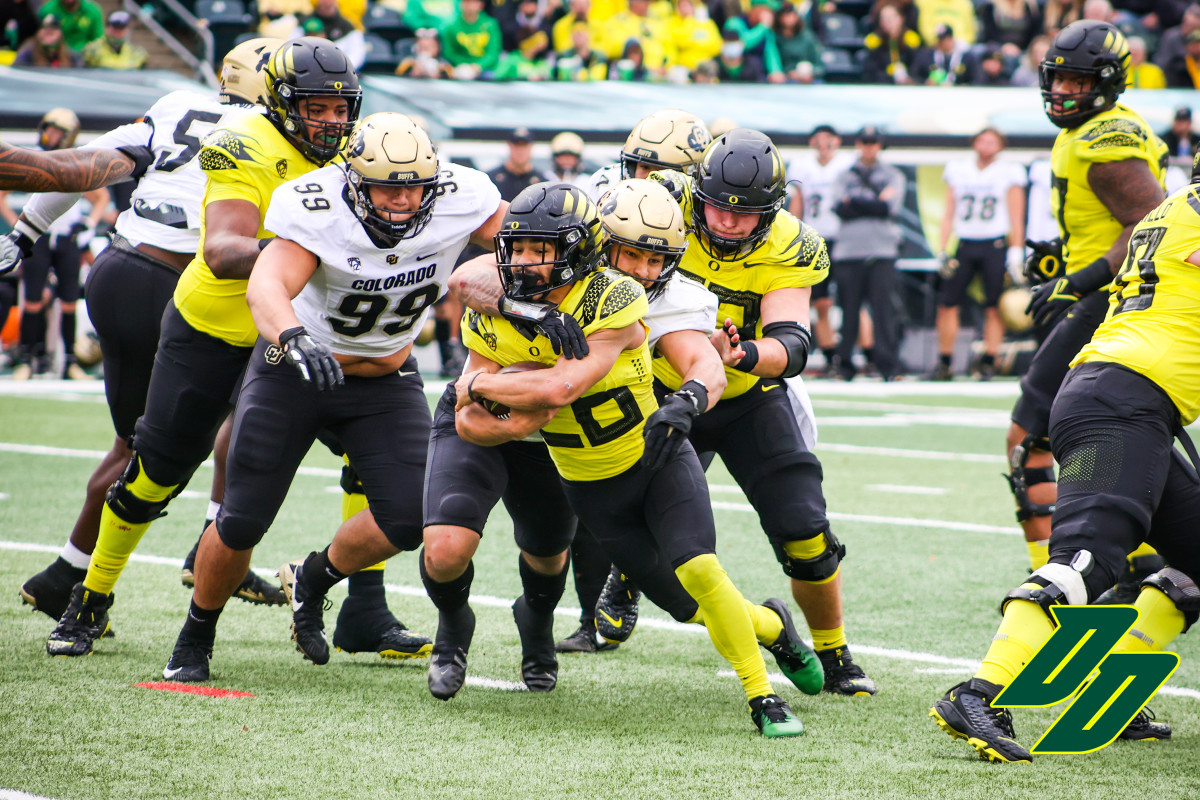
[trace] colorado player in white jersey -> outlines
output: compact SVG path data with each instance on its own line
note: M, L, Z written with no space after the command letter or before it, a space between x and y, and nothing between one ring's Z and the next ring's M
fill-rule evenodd
M995 129L985 128L971 140L976 157L953 161L946 166L943 177L947 187L945 209L941 226L942 264L937 320L939 363L932 380L952 380L951 360L959 325L959 308L965 298L968 285L977 272L981 275L984 288L984 352L977 370L978 379L989 380L995 373L995 358L1004 334L1004 322L997 308L1004 285L1006 270L1019 270L1024 261L1025 201L1026 171L1022 164L997 159L1006 144L1004 136ZM959 237L955 257L949 257L951 236Z
M206 180L195 158L202 140L230 108L259 103L263 80L254 67L262 52L271 52L279 40L255 39L238 46L227 55L222 74L221 95L176 90L162 97L138 121L109 131L85 146L92 149L147 147L155 158L131 196L131 207L118 216L110 245L96 257L86 284L87 309L102 346L106 395L116 434L113 446L88 481L85 502L66 545L53 564L24 583L19 591L24 602L58 620L66 609L73 585L83 580L97 536L106 491L130 459L135 422L143 412L160 332L160 320L181 273L196 253L199 238L200 206ZM21 219L35 230L51 230L69 215L80 194L48 193L35 196L25 207ZM282 592L247 570L237 595L252 602L282 604Z
M434 302L441 296L460 251L470 242L489 248L507 207L484 173L454 165L441 170L430 138L405 115L381 112L359 121L345 150L346 164L325 166L275 189L263 225L276 236L258 257L245 296L259 334L238 399L228 461L225 499L207 539L215 536L217 556L196 561L196 593L230 595L283 501L299 464L321 431L332 433L354 465L370 506L342 523L330 546L302 562L285 564L280 573L293 607L293 633L299 650L317 665L330 659L322 615L323 596L334 583L363 568L421 544L421 500L431 418L411 349ZM163 677L188 682L207 680L213 633L201 640L189 613Z
M646 178L650 172L660 169L673 169L693 174L703 152L712 139L703 121L691 113L675 109L662 109L644 118L633 128L624 145L618 162L601 168L593 174L583 189L595 203L621 180L631 178Z
M792 193L789 208L791 214L812 226L826 242L827 251L831 252L840 230L841 220L833 211L833 191L837 178L851 167L855 160L852 154L840 151L841 138L832 126L823 124L815 127L809 137L809 145L813 152L804 154L791 162L787 169L788 186ZM818 314L813 329L814 337L825 358L826 364L821 377L837 377L836 337L830 316L834 303L831 293L834 281L829 279L812 286L811 307ZM865 310L860 313L859 344L865 352L873 346L873 329L870 317Z

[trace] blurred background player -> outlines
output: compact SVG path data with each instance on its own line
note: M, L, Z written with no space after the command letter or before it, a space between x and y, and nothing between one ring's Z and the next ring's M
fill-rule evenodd
M575 132L563 131L551 139L550 146L553 164L550 177L556 181L568 183L586 189L591 177L591 173L582 171L583 166L584 140Z
M22 260L23 296L21 306L20 339L13 371L14 380L26 380L51 371L52 350L64 353L63 378L88 381L91 377L76 362L74 347L76 328L76 304L80 296L80 275L84 248L109 207L110 197L107 189L99 188L86 193L84 198L91 207L85 218L82 203L75 203L47 227L39 228L45 233L36 240L30 255ZM57 108L47 112L38 125L39 148L48 151L73 148L80 130L79 118L67 108ZM48 304L56 297L60 302L59 319L61 343L48 342L47 319ZM9 205L5 193L0 193L0 214L11 227L17 223L18 216ZM51 272L55 282L50 283Z
M1016 162L997 160L1006 144L1003 134L993 128L987 128L973 136L972 143L976 157L952 161L944 168L943 179L947 187L944 212L940 230L942 259L937 320L939 362L932 378L941 381L953 379L952 360L959 324L960 309L972 280L977 273L982 280L984 297L983 352L976 372L980 380L990 380L996 373L996 356L1006 328L997 308L1008 271L1019 272L1024 262L1025 188L1027 181L1024 167ZM948 254L951 236L957 236L958 242L953 258Z
M832 125L818 125L809 137L811 152L807 152L788 165L787 179L791 195L789 210L796 217L811 225L826 242L827 251L832 253L842 222L833 209L833 192L836 179L854 163L854 156L840 151L841 139ZM836 335L830 315L834 302L831 292L835 281L831 278L812 286L811 306L819 316L813 327L815 341L826 361L820 377L837 377L839 365L836 348ZM859 344L864 352L871 352L873 345L873 326L865 310L860 313ZM831 262L831 276L836 272Z
M238 106L248 107L263 103L265 80L256 66L280 44L279 40L255 39L238 46L227 55L221 72L221 96L182 91L169 93L149 109L138 122L115 129L94 140L88 147L146 146L157 158L132 194L131 208L118 217L111 245L98 255L87 282L88 311L101 343L106 395L116 434L112 448L89 479L85 502L67 544L54 563L21 585L21 598L57 621L66 609L74 585L83 581L97 537L105 494L131 458L135 424L145 409L162 316L183 270L195 256L199 238L205 178L196 157L202 140L225 113ZM26 205L21 219L39 229L49 229L79 198L71 194L44 194L33 197ZM238 588L238 596L251 602L282 604L282 592L249 570Z

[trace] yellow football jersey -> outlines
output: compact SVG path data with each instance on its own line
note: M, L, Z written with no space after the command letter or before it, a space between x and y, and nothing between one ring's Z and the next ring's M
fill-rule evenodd
M1100 361L1118 363L1147 377L1165 391L1179 409L1184 424L1190 424L1200 413L1200 339L1196 334L1200 327L1200 268L1186 260L1200 248L1200 186L1190 185L1174 193L1136 226L1130 238L1128 256L1111 289L1109 312L1089 342L1071 364Z
M1136 159L1144 160L1160 184L1164 185L1167 148L1139 114L1120 103L1101 113L1076 128L1060 130L1051 153L1051 209L1059 225L1067 274L1072 273L1089 265L1106 253L1124 228L1094 193L1088 182L1090 164Z
M247 280L217 278L204 261L205 209L208 203L230 199L246 200L258 207L260 218L258 239L272 236L262 226L272 194L280 184L316 169L318 165L306 159L264 115L252 111L228 114L205 140L197 157L207 177L201 213L201 230L197 254L179 280L174 295L175 304L186 321L194 328L236 346L253 346L258 335L245 299Z
M718 325L731 318L743 340L753 340L762 336L761 302L764 295L776 289L809 287L827 279L830 264L824 241L813 228L785 211L780 211L772 225L769 237L745 258L734 261L719 261L710 258L698 241L697 232L689 228L687 249L678 268L681 272L701 283L719 299ZM725 367L728 386L722 397L736 397L753 388L760 380L759 376ZM663 357L654 360L654 375L673 391L681 387L682 377ZM678 172L662 171L663 176L669 176L686 187L681 203L685 220L691 220L691 182Z
M637 349L623 351L611 371L571 405L561 409L542 433L560 475L571 481L593 481L615 476L631 468L641 457L644 447L642 435L645 419L657 409L648 347L644 341ZM618 329L640 321L649 309L642 286L631 278L603 269L576 283L559 307L577 320L586 335L604 329ZM548 339L539 334L529 337L504 319L468 311L463 318L462 341L469 349L502 366L531 361L552 365L558 360Z

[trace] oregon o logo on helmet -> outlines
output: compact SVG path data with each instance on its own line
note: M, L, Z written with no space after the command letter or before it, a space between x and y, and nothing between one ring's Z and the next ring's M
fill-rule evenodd
M1036 754L1080 754L1093 752L1111 744L1179 666L1179 655L1167 652L1111 652L1139 618L1137 609L1129 606L1056 606L1049 609L1057 624L1054 633L991 704L998 708L1027 707L1048 707L1073 697L1066 709L1030 750Z
M334 82L334 89L337 90L342 90L343 88L343 82L339 81L335 81L337 82Z
M735 205L739 204L740 200L738 196L734 195L729 197L729 203Z

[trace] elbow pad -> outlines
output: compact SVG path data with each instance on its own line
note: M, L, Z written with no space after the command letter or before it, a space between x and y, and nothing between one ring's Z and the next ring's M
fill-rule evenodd
M811 347L811 335L808 328L792 321L782 321L766 324L763 328L763 336L773 338L780 342L784 347L787 354L787 363L780 377L785 378L793 377L801 374L806 365Z

